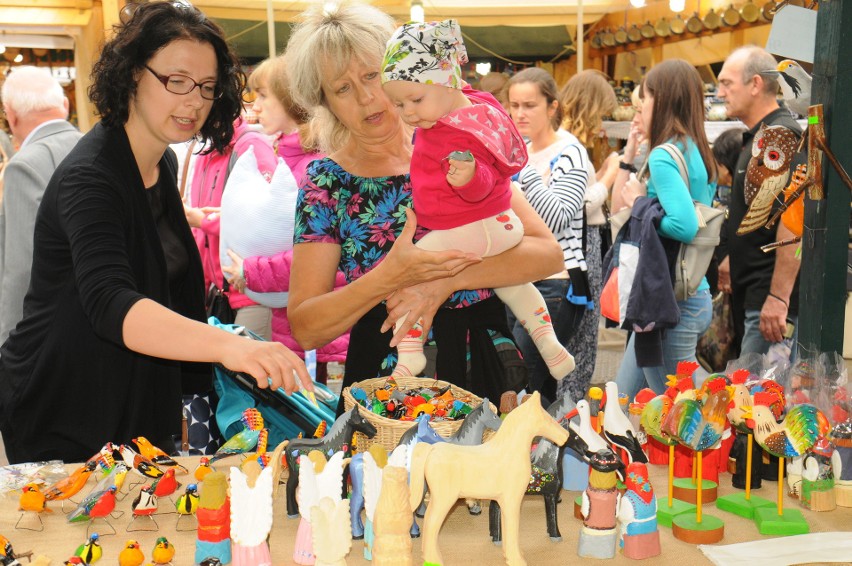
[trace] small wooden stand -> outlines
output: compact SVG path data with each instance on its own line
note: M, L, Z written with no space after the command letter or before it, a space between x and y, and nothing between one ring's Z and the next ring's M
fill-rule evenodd
M675 445L669 445L668 490L668 494L666 499L657 498L657 519L658 525L672 527L672 521L675 516L686 513L694 513L696 505L674 498L673 484L674 478L674 457Z
M760 533L766 535L793 535L809 533L809 526L799 509L784 509L783 504L784 485L783 476L785 458L779 457L778 476L778 492L776 509L764 507L754 510L754 520Z
M675 537L690 544L712 544L720 541L724 536L724 524L722 520L716 517L702 514L702 495L706 489L695 489L696 499L695 515L689 514L682 514L675 516L672 520L672 531ZM702 478L702 451L697 451L696 456L696 478Z
M749 433L747 439L747 446L745 488L745 493L734 493L726 496L722 496L716 499L716 507L721 510L733 513L748 519L753 519L755 509L763 507L772 507L773 503L769 500L758 496L751 496L751 478L753 458L752 434Z
M843 483L843 484L836 482L834 490L835 494L836 505L843 507L852 507L852 484Z

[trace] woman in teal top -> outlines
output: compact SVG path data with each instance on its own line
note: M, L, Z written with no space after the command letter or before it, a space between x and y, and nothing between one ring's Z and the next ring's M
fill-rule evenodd
M631 174L621 191L613 191L613 211L632 204L638 196L645 195L658 198L665 213L658 229L659 235L685 243L691 242L699 229L693 201L711 205L716 183L715 161L704 130L703 84L695 68L685 60L673 59L653 67L644 80L640 89L642 123L652 148L648 166L650 177L646 185ZM696 359L696 344L709 325L713 314L709 286L705 278L694 295L678 303L681 319L675 328L667 330L663 338L663 367L639 367L634 347L634 335L629 339L616 379L620 392L625 393L632 399L639 390L647 385L659 394L665 392L667 375L674 375L678 361ZM676 162L666 150L657 147L664 143L674 143L681 151L687 164L689 187L685 185Z

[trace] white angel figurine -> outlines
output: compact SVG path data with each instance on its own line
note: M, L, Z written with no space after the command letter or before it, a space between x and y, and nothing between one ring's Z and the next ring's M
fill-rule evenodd
M311 509L313 549L315 549L316 561L315 566L346 566L345 558L351 549L352 541L349 509L350 499L344 499L335 501L328 497L324 497Z
M269 465L261 471L259 464L251 459L243 465L244 471L232 466L230 470L230 505L231 521L230 532L232 544L232 565L237 566L271 566L271 558L267 539L272 526L273 514L273 470Z
M342 451L335 452L326 463L323 458L318 457L321 453L313 450L310 455L299 455L299 484L297 494L297 500L301 516L300 522L297 532L294 550L293 559L296 563L308 566L313 565L316 560L313 550L311 519L311 511L319 502L322 498L327 497L337 502L342 500L343 480L344 467L349 463L350 459L345 457Z

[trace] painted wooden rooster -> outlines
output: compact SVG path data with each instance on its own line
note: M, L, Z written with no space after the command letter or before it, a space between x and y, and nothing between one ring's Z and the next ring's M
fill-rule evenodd
M732 387L732 394L727 413L727 417L732 426L738 431L746 434L752 431L747 427L743 414L743 408L751 406L753 403L751 393L747 387L746 382L751 373L748 369L739 369L734 371L731 377Z
M701 390L704 394L703 402L686 398L674 403L663 422L662 431L682 444L694 450L699 451L710 448L719 441L725 426L726 416L731 394L723 377L717 377L706 380Z
M770 393L760 392L754 395L754 407L744 409L744 415L747 425L753 429L755 439L764 450L777 457L796 457L802 455L815 444L819 437L828 433L830 426L826 417L813 404L798 405L790 409L779 424L773 416L770 405L776 398Z

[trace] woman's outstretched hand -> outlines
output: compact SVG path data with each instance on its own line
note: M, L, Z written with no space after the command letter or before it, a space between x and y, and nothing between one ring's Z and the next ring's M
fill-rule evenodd
M397 346L411 328L420 320L424 337L428 335L436 312L447 299L454 290L447 286L446 279L441 279L424 283L396 291L387 298L386 305L388 316L381 329L383 333L392 328L402 318L399 327L395 329L393 337L390 343L391 348Z
M228 346L223 352L221 363L231 370L246 373L254 377L259 387L276 389L283 388L289 395L301 388L311 391L314 390L313 382L302 359L281 343L252 340L247 338L240 338L229 342ZM296 378L300 381L302 385L297 385Z

